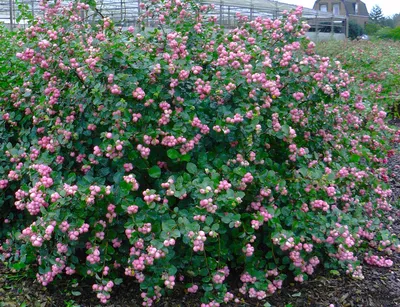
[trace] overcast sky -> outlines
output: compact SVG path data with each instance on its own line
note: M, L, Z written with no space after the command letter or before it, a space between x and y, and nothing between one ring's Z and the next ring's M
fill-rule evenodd
M382 9L384 15L389 16L393 15L397 13L400 13L400 0L363 0L363 2L367 5L368 11L370 11L374 5L379 5ZM301 5L305 7L312 8L315 2L315 0L279 0L279 2Z

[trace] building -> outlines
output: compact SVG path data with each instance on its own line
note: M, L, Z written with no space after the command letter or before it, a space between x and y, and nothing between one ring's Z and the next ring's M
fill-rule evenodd
M365 3L360 0L316 0L313 9L318 10L325 12L330 12L336 15L344 15L348 17L349 21L353 21L363 27L366 25L369 19L369 14Z

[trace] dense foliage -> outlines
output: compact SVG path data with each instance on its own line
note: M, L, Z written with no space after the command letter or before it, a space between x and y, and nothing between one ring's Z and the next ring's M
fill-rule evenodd
M362 35L364 34L364 28L354 21L350 21L349 23L349 27L348 36L350 39L356 39Z
M392 28L391 28L386 27L381 29L376 32L376 36L382 39L389 39L393 40L398 41L400 40L400 27Z
M107 302L114 286L122 281L121 276L130 276L140 283L144 305L150 305L179 282L186 285L188 293L204 290L204 307L236 299L228 283L230 275L240 274L240 294L263 299L280 288L288 273L299 283L308 278L319 264L331 269L340 268L356 278L363 278L361 262L390 267L391 261L385 256L367 253L369 247L389 254L399 249L398 239L389 232L391 206L385 164L393 142L398 141L398 134L385 124L386 113L373 101L360 95L353 79L334 61L314 54L315 45L303 37L308 26L300 21L301 8L275 20L257 18L250 22L238 14L239 26L228 33L206 14L209 8L190 1L162 1L143 4L144 20L156 20L157 28L142 30L119 30L108 17L92 23L81 22L93 12L87 4L76 2L66 6L43 4L44 16L9 40L2 40L1 60L15 63L7 74L2 66L0 114L0 184L2 231L2 257L16 269L29 268L37 273L37 280L44 285L65 274L93 278L93 288L101 302Z

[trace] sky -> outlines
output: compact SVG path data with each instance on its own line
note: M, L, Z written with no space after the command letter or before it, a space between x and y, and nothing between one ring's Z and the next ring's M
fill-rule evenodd
M375 4L381 7L384 15L386 16L390 16L400 12L400 0L362 0L366 5L369 12ZM279 2L288 3L290 4L301 5L305 7L312 8L316 0L279 0Z

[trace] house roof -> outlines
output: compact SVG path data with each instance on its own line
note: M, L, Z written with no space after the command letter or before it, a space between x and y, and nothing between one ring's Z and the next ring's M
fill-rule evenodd
M365 16L369 16L369 14L366 6L364 2L360 1L352 0L345 0L343 1L346 9L347 14L352 15L358 15ZM357 3L358 3L358 13L355 12L354 4Z
M344 4L346 11L346 15L351 15L364 16L369 17L369 14L365 3L361 1L357 0L338 0L340 1ZM358 10L357 15L355 12L355 3L358 3ZM314 5L314 6L322 0L316 0ZM325 3L326 3L326 0L321 1ZM339 2L337 1L336 1L334 2Z

